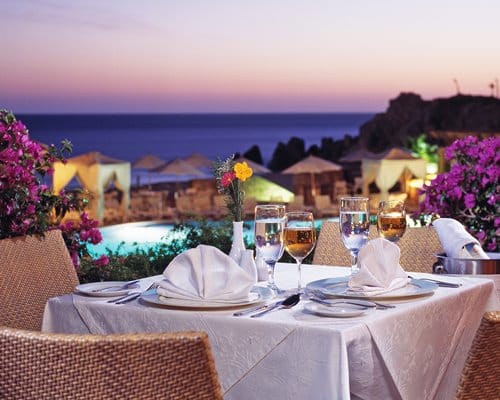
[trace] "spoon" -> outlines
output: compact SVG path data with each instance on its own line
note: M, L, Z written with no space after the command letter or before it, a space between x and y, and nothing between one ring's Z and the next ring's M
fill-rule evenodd
M299 303L300 299L300 295L301 294L297 293L295 294L290 296L285 299L281 302L279 302L270 307L265 310L255 314L254 314L249 317L254 318L259 317L273 310L284 309L288 309L294 306Z

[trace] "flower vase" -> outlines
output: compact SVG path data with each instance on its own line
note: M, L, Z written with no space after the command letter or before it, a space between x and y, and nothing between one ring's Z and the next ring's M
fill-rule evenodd
M240 264L241 259L243 254L246 250L243 238L243 221L233 221L233 239L229 255L236 263Z

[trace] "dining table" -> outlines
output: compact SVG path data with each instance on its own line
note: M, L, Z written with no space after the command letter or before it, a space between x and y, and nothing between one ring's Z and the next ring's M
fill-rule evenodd
M437 287L424 295L387 299L395 308L367 308L358 313L319 315L305 293L297 305L288 309L279 309L254 319L251 315L236 316L232 314L251 306L211 308L149 302L143 296L124 304L108 303L109 297L94 297L77 292L50 299L46 304L42 327L43 332L104 334L151 332L203 331L208 334L225 400L278 399L453 399L466 358L483 313L500 308L493 281L476 276L439 276L440 280L457 283L460 287ZM337 266L302 265L302 281L304 285L331 278L349 277L350 268ZM290 263L277 263L275 270L275 281L282 290L292 291L297 284L297 265ZM162 279L162 275L141 279L136 290L144 291L153 283ZM413 278L435 278L435 275L411 272ZM275 302L282 294L264 301ZM157 377L168 381L168 376Z

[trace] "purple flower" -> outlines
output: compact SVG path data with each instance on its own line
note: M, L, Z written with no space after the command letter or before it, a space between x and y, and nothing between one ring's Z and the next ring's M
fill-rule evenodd
M474 233L484 247L492 251L498 251L496 236L500 224L499 217L491 218L500 214L500 137L491 137L480 141L475 137L469 136L463 139L454 141L445 151L445 157L451 164L450 171L438 175L430 184L423 187L420 194L424 195L424 199L419 205L418 213L429 214L436 216L456 218L471 232Z
M465 207L470 208L474 208L475 204L476 206L476 201L474 195L472 194L466 194L464 197L464 199Z
M67 210L82 210L84 204L79 196L65 193L57 195L52 194L47 186L41 182L41 178L53 171L53 162L58 161L65 162L63 151L52 146L45 152L39 143L30 139L26 126L6 111L0 109L0 239L23 235L40 234L52 229L59 227L63 233L64 239L76 267L78 263L78 257L87 255L86 242L79 237L80 230L87 231L88 239L93 243L98 243L103 239L97 228L98 223L86 216L80 225L69 222L57 225L53 221L54 211ZM57 214L56 218L61 218L63 214Z

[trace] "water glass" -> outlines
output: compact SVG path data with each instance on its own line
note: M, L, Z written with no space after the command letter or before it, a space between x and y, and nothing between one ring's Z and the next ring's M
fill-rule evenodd
M379 236L380 236L392 242L397 242L402 237L405 232L407 224L406 219L406 213L404 201L398 200L388 200L379 202L377 217L377 228Z
M369 199L366 197L342 197L340 200L340 219L339 224L341 236L344 246L350 251L351 259L351 273L354 274L358 272L357 258L359 251L368 239L370 223L369 218Z
M275 285L274 274L275 264L280 259L283 254L284 248L285 205L259 205L255 207L255 225L254 229L255 245L258 256L262 258L267 265L269 274L267 286L278 293L282 291Z
M311 253L315 245L316 239L316 234L314 224L314 218L312 212L290 212L286 214L285 232L284 235L285 250L296 260L298 271L298 281L297 292L301 293L302 289L301 282L301 267L303 259Z

